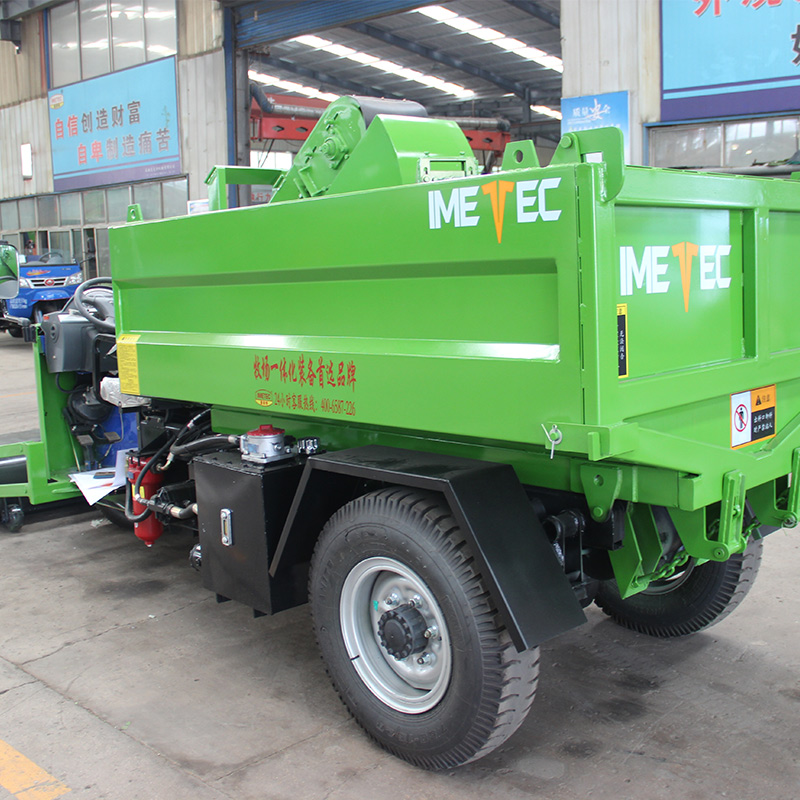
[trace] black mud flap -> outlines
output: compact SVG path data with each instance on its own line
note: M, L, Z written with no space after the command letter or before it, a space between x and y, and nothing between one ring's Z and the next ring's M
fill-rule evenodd
M324 522L351 496L356 497L364 481L412 487L442 493L470 544L478 566L491 592L501 618L520 652L586 622L586 617L512 466L444 455L378 446L367 446L309 457L270 568L272 576L308 558Z

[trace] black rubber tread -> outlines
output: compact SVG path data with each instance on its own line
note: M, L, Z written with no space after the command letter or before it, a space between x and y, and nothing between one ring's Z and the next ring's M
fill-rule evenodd
M128 519L125 513L125 490L121 492L114 492L101 499L95 506L105 518L118 527L124 530L134 530L134 523Z
M327 671L340 698L363 730L385 750L419 767L434 770L450 769L479 759L505 742L522 724L534 699L539 671L538 647L519 654L498 616L460 530L440 495L392 486L363 496L340 509L327 523L314 550L309 581L309 592L316 635ZM448 691L437 706L421 714L404 714L388 707L370 693L350 665L347 656L335 658L337 649L344 651L338 627L338 601L340 586L334 587L335 602L331 602L330 567L332 553L343 545L352 552L358 542L344 542L360 527L367 525L388 532L387 541L399 536L404 546L410 538L424 551L427 560L448 571L459 591L449 602L463 610L473 637L473 650L453 652L453 686L456 671L480 671L480 680L459 698ZM443 742L417 739L414 731L430 717L443 718L457 708L449 725L461 732L457 741ZM388 553L373 549L356 553L354 564L375 554L396 556L391 547ZM457 707L464 697L471 698L468 711ZM449 599L437 596L444 612ZM452 618L447 617L452 639L455 634Z
M751 588L756 577L762 557L762 539L752 539L743 553L734 555L725 562L710 561L694 567L686 579L672 591L659 594L640 593L625 599L621 598L615 581L605 581L601 583L594 602L618 624L641 633L661 638L686 636L714 625L726 617L740 604Z

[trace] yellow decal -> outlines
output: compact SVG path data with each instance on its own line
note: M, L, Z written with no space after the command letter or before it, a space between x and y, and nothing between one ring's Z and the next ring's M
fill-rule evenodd
M688 313L692 266L692 259L698 255L699 251L698 245L690 242L682 242L672 246L672 254L679 259L682 286L684 299L685 311Z
M627 378L629 374L628 369L628 328L627 324L628 308L628 304L617 304L617 335L618 357L618 374L619 378Z
M776 385L771 385L753 390L742 391L731 395L731 448L736 449L757 442L773 438L776 434Z
M506 198L507 194L513 191L515 186L514 182L499 180L498 181L486 184L482 186L483 193L489 195L491 200L492 210L498 243L502 241L503 222Z
M123 393L134 395L140 395L137 343L141 335L123 334L117 337L117 356L120 381L120 388Z
M273 403L272 393L273 392L269 391L260 390L255 393L255 401L259 406L264 407L270 407Z

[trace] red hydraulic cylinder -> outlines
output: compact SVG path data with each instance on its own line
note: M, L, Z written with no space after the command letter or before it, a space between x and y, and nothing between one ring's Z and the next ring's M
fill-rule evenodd
M135 516L141 513L148 507L140 502L140 498L149 499L156 493L163 481L163 476L152 469L148 470L142 479L139 497L133 492L136 481L149 460L136 457L128 456L127 477L131 485L132 501L132 510ZM134 534L149 547L162 535L163 525L152 512L148 517L134 524Z

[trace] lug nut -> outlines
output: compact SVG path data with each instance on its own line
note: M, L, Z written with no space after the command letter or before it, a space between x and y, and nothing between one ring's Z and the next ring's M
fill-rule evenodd
M427 628L423 635L427 639L434 639L438 637L438 628L434 625Z
M424 652L417 659L418 665L422 666L426 666L432 664L432 657L430 653Z

